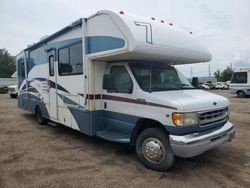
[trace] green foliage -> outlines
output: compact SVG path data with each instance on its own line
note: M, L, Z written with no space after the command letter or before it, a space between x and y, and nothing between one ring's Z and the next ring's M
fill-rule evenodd
M217 81L221 81L222 80L221 75L221 74L220 70L217 70L214 74L215 77Z
M11 56L10 55L6 49L0 49L0 78L4 78L11 77L11 76L15 71L16 70L15 61L13 57Z
M223 70L221 74L222 80L222 81L226 81L231 80L232 75L233 73L233 71L228 65L225 70Z
M217 80L217 81L221 81L225 82L226 81L231 80L232 74L233 74L233 70L228 66L227 65L226 69L224 69L221 73L220 70L217 70L214 74L214 75Z

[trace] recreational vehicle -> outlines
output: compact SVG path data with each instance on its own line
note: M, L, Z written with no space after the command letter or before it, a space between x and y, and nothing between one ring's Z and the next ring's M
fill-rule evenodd
M242 98L246 96L246 95L250 95L250 68L244 68L246 69L241 69L237 71L234 71L233 75L232 76L231 82L229 88L230 86L230 93L235 95L236 93L238 97Z
M173 165L175 156L184 157L193 157L235 138L233 124L228 121L228 116L229 101L224 97L194 88L187 80L173 65L204 62L211 60L211 54L191 33L186 32L163 20L157 20L153 18L142 18L122 12L100 11L90 17L80 19L59 31L26 48L17 56L18 82L19 91L18 102L19 108L36 114L38 124L44 124L49 120L72 128L90 136L94 136L111 141L130 144L134 147L139 159L146 167L161 171L166 171Z

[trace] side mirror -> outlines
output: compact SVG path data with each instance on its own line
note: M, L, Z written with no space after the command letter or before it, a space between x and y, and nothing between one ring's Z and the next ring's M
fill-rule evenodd
M113 90L114 92L115 88L115 84L114 79L112 74L105 74L103 77L103 89L110 90L112 91Z
M199 82L198 77L193 77L192 80L192 85L196 88L198 88Z

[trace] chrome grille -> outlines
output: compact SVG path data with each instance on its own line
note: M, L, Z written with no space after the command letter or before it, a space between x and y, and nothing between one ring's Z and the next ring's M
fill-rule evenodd
M199 113L199 120L200 126L209 126L227 121L228 117L228 108L224 108L222 109L218 109L216 110L203 112Z

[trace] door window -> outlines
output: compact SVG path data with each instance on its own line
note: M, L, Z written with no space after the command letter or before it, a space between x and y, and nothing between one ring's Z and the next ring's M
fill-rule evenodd
M115 87L115 92L118 93L132 93L133 89L133 83L125 67L123 66L113 66L110 71L110 74L112 74L114 79Z

